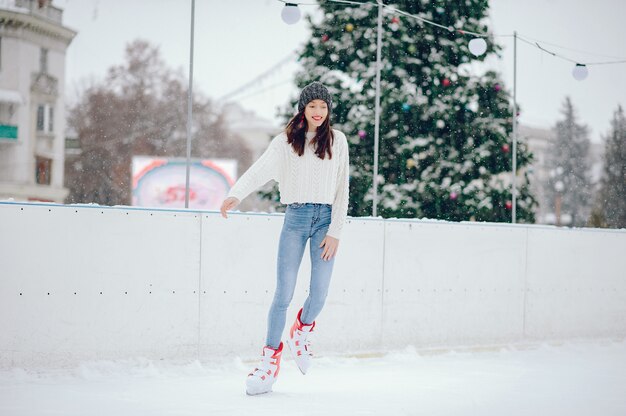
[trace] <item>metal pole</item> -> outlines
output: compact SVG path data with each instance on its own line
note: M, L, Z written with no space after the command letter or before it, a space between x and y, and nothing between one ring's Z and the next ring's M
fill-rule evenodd
M555 200L555 206L556 222L556 226L560 227L561 225L561 210L562 198L560 192L557 192L557 194Z
M192 121L193 87L193 67L194 45L194 31L195 9L195 0L191 0L191 23L190 46L190 56L189 77L188 100L187 138L187 148L186 175L185 198L185 208L189 208L190 173L191 153L192 125Z
M517 32L514 30L514 71L513 78L514 76L513 85L513 128L512 132L513 136L513 147L512 151L513 155L512 164L512 223L516 223L516 207L517 191L516 187L517 153L517 102L516 97L517 83L517 79L516 75L517 71Z
M378 166L379 144L380 105L380 82L381 60L382 32L382 0L378 0L378 19L377 42L376 78L375 118L374 145L374 164L373 187L373 205L372 216L377 217L378 187Z

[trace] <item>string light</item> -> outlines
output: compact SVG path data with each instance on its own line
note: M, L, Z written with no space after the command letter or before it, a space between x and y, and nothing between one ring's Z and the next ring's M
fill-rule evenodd
M479 56L485 53L487 46L486 41L483 39L484 35L474 32L454 28L450 26L444 26L435 22L384 4L380 3L380 5L385 8L393 12L422 21L423 22L452 32L457 31L461 34L467 34L477 36L477 38L471 40L468 46L470 50L475 56ZM284 0L278 0L286 4L281 13L282 18L285 23L292 24L297 23L300 19L301 14L298 5L317 5L314 3L291 3ZM365 2L358 2L346 0L327 0L328 2L333 3L348 4L352 5L365 6L378 5L379 3Z
M293 3L286 3L281 13L281 16L284 22L288 24L293 24L297 23L300 19L301 15L300 9L299 9L297 4Z
M575 64L577 65L573 68L572 73L573 76L576 80L581 81L587 78L588 74L588 70L585 64Z
M377 0L377 2L358 2L347 0L327 0L328 3L332 3L347 4L361 6L370 6L379 5L391 11L423 22L446 30L451 32L455 31L463 35L472 35L477 37L470 40L468 46L471 53L476 56L481 56L486 52L487 48L486 35L462 29L456 29L451 26L445 26L424 18L384 4ZM587 78L589 72L588 65L615 64L626 63L626 59L622 60L598 62L592 62L580 63L580 62L548 50L541 46L536 39L534 42L517 35L494 35L494 37L510 37L515 36L522 41L532 46L536 47L542 51L556 57L566 60L575 64L572 70L572 74L575 79L580 81ZM285 3L282 13L282 17L285 22L289 24L296 24L300 19L300 11L297 5L319 5L316 3L288 3L284 0L277 0ZM551 43L540 41L546 45ZM557 47L559 45L550 44ZM561 47L565 49L569 48Z
M540 45L537 41L532 42L522 36L517 35L517 38L526 43L539 49L543 52L575 64L574 68L572 70L572 74L575 79L580 81L586 79L589 73L588 68L589 65L595 65L618 64L626 63L626 59L622 60L607 61L595 62L586 62L582 63L580 62L548 50ZM557 45L553 45L553 46L561 47ZM542 43L548 43L542 41Z
M486 52L487 48L487 44L485 40L482 38L475 38L471 40L470 41L468 45L470 51L473 55L478 56L482 55Z

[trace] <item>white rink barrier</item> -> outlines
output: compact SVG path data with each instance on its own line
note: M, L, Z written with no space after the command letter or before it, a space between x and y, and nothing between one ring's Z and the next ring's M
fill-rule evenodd
M226 221L218 212L4 202L0 204L0 364L1 368L75 365L79 361L139 357L154 359L205 359L211 355L256 357L265 340L267 314L275 286L275 268L278 240L283 220L283 214L232 213ZM544 226L362 218L349 218L343 233L327 303L317 321L316 348L317 352L365 352L413 345L419 347L443 347L573 338L626 337L626 230L570 229ZM306 297L311 263L306 249L296 291L288 317L288 327Z

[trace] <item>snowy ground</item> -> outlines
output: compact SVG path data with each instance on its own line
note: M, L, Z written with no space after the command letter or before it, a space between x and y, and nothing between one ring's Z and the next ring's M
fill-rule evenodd
M235 359L225 363L193 362L181 364L143 360L86 363L74 369L29 371L18 369L0 371L0 416L27 415L229 415L252 414L256 416L271 415L478 415L482 416L547 415L626 415L626 340L607 340L446 351L408 349L387 354L356 357L319 357L308 375L302 376L287 355L273 393L249 398L244 392L244 378L253 363Z

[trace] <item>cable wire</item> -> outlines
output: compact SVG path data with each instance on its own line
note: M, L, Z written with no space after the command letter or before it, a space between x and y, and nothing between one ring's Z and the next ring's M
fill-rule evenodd
M502 34L504 35L491 34L492 37L511 37L515 36L523 42L535 47L545 53L572 63L588 66L593 65L600 65L619 64L626 63L626 58L604 55L583 51L576 50L571 48L565 47L552 43L529 37L523 37L518 34ZM455 28L452 26L445 26L425 18L415 15L385 4L380 0L374 2L368 1L362 2L358 2L347 0L324 0L328 3L339 3L363 6L368 5L378 5L380 3L383 7L401 15L412 18L433 26L452 32L456 32L463 35L471 35L484 38L489 37L489 35L466 30L462 28ZM587 62L573 59L549 50L542 46L539 42L543 44L577 52L590 54L618 59L614 61L609 61ZM282 2L297 5L319 5L316 3L305 3L289 2L286 0L277 0Z
M546 53L558 58L571 62L571 63L583 65L587 66L592 65L598 65L615 64L626 63L626 59L622 60L612 61L588 62L579 60L575 60L552 51L548 50L542 46L536 41L531 41L522 37L518 33L517 38L523 42L535 47ZM545 41L541 43L546 43Z
M224 101L237 95L244 91L246 91L250 86L255 85L262 80L272 74L283 66L291 62L293 58L293 55L297 55L297 51L293 51L284 58L276 64L269 69L245 84L238 88L220 97L217 101Z

